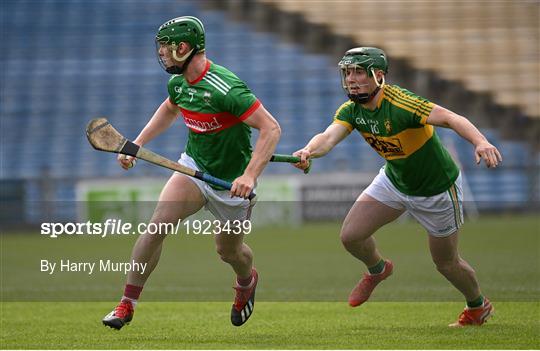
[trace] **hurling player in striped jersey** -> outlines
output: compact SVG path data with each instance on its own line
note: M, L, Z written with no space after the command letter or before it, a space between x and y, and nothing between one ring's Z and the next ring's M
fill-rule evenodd
M257 179L271 158L280 137L280 128L278 123L253 94L243 81L230 71L205 58L205 31L202 23L197 17L183 16L168 21L160 27L156 36L156 49L161 66L171 75L168 84L168 96L133 142L142 146L170 127L180 114L189 130L186 148L179 161L183 165L204 172L232 183L232 189L228 191L178 173L172 175L163 189L152 218L151 223L177 223L179 219L183 220L205 207L220 221L231 223L248 220L254 203L247 198L255 187ZM220 231L215 237L217 251L222 260L230 264L236 275L235 287L236 295L231 311L231 323L236 326L244 324L253 313L258 275L253 265L253 255L251 250L243 241L243 234ZM129 272L123 296L116 308L103 319L103 324L119 330L132 319L139 296L147 279L158 263L165 235L152 235L142 232L133 248L131 260L148 265L145 273ZM120 155L118 161L125 170L132 167L134 159ZM251 145L251 128L257 129L259 133L254 150Z
M387 56L381 49L370 47L349 49L339 63L342 79L342 85L349 98L336 112L332 123L324 132L317 135L302 149L294 153L302 159L295 167L306 169L309 159L323 156L353 131L357 130L377 153L387 161L373 181L358 198L345 219L341 231L341 240L347 251L366 265L368 271L351 292L348 303L354 307L366 302L377 285L393 273L393 264L379 253L372 235L382 226L393 221L405 212L409 213L427 230L430 252L438 271L464 295L466 307L453 326L481 325L492 314L493 308L490 302L481 292L474 270L458 253L458 232L463 222L462 195L460 170L437 136L434 126L450 128L473 145L477 164L483 160L488 168L496 167L502 160L501 154L482 134L473 124L463 117L398 86L385 84L385 76L388 70Z

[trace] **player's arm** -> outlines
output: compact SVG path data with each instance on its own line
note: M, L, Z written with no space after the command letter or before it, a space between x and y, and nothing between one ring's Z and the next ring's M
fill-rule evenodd
M180 113L180 108L172 103L170 101L168 97L157 109L150 120L142 130L133 142L141 147L170 127ZM133 166L133 162L132 157L119 154L117 159L121 166L126 170Z
M281 130L278 123L266 109L261 104L248 118L242 121L251 127L259 130L259 134L252 157L243 174L232 182L231 196L237 196L247 198L253 189L255 185L256 180L260 175L269 161L273 153L280 138Z
M466 118L440 106L435 105L427 119L427 124L453 129L459 135L475 146L475 154L477 165L483 159L488 168L495 167L502 161L502 156L496 147L489 143L485 136Z
M314 136L305 147L292 154L301 158L301 162L293 165L296 167L302 169L306 169L309 165L309 158L316 158L324 156L346 137L350 134L349 129L342 124L334 123L329 126L324 132Z
M172 103L167 97L162 104L158 108L150 120L142 130L134 141L135 144L142 146L147 143L166 130L170 127L180 113L180 108Z

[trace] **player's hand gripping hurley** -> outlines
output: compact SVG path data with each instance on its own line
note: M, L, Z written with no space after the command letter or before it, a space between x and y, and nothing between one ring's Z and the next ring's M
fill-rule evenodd
M130 141L119 133L105 118L97 118L90 121L86 129L86 135L91 145L98 150L131 156L187 175L217 186L230 190L232 186L230 182L214 177L206 173L192 169L182 165L177 162L168 159L145 148L137 145ZM256 195L252 192L248 197L251 201Z
M275 154L271 156L270 162L281 162L294 163L298 163L301 161L300 157L295 156L291 155L277 154ZM303 170L305 174L309 173L312 164L312 160L309 160L309 164L307 168Z

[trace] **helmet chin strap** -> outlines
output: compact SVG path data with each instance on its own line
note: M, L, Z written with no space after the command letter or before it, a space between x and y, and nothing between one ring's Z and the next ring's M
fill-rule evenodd
M193 49L184 55L180 57L178 57L176 52L176 48L173 48L172 55L175 60L183 63L182 67L174 65L166 68L166 72L170 74L182 74L189 64L194 56L197 52L197 50Z
M177 54L176 47L175 47L172 52L172 55L175 60L181 62L185 61L188 56L195 50L193 49L191 50L184 55L180 57L177 56Z
M380 89L378 85L371 94L367 93L355 94L348 94L349 99L356 103L363 104L370 102Z
M383 74L382 81L383 82L379 82L376 78L375 72L374 71L372 67L371 72L374 80L377 86L372 93L351 94L349 93L348 95L349 99L356 103L363 104L370 102L384 85L385 83L385 79Z

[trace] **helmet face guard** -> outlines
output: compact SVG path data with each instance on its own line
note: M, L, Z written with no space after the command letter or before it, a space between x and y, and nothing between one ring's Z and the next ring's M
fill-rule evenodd
M189 63L193 57L196 53L196 49L192 49L187 53L180 57L177 56L177 52L178 46L175 44L168 44L155 40L156 48L156 52L158 61L160 65L167 73L172 74L182 74L185 68ZM164 50L168 53L165 55L161 55L159 51ZM178 61L182 63L181 65L178 65Z
M386 74L388 70L388 65L385 52L377 48L362 47L360 48L355 48L347 51L339 63L338 66L340 70L342 87L345 91L350 99L357 103L364 104L369 102L385 84L385 80L384 75L381 82L377 81L375 70L381 70ZM346 76L351 69L357 72L360 70L366 72L367 76L375 81L377 87L373 92L352 94L348 86Z
M161 25L155 38L156 46L156 51L160 65L167 73L174 74L181 74L187 66L195 54L205 50L205 33L203 25L201 21L195 17L189 16L181 16L168 21ZM180 58L177 54L177 50L181 42L188 43L192 49ZM168 50L167 55L160 55L160 50ZM183 64L178 65L179 61Z

